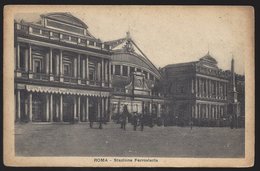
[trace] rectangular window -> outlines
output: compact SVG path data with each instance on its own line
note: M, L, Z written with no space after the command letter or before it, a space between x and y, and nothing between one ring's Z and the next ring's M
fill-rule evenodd
M113 65L111 65L111 74L113 74Z
M127 71L128 67L127 66L123 66L123 76L127 76Z
M115 75L120 75L120 65L115 65Z
M144 73L146 80L147 78L147 74L149 74L145 71L142 72Z
M102 43L96 43L97 48L98 47L102 47Z
M89 41L89 45L94 46L94 41Z
M141 72L141 69L139 68L137 68L137 72Z
M65 40L69 40L69 36L64 34L63 33L63 37L61 37Z
M25 58L25 53L26 49L22 47L20 47L20 69L23 70L25 69L25 61L26 63Z
M64 76L70 76L70 65L68 64L64 64Z
M34 62L34 68L36 73L41 73L41 61L38 60Z
M135 69L134 67L130 67L130 73L132 73L136 70Z
M78 42L78 41L77 37L71 37L71 41L74 42Z
M91 80L95 80L95 71L92 69L90 69L89 72L89 79Z
M154 80L154 77L151 73L150 76L150 80Z
M42 30L42 35L48 37L49 35L49 31L45 30Z

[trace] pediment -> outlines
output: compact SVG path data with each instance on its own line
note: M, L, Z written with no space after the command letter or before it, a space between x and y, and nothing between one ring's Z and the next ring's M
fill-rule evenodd
M86 28L88 28L86 24L84 22L70 14L71 13L50 13L42 16L48 18L49 18L54 20L66 23L77 26L84 28L88 29Z

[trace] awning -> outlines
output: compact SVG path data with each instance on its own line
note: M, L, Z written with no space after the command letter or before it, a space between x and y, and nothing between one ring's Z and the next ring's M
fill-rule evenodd
M49 93L61 94L70 95L76 95L87 96L104 97L109 97L110 93L108 92L98 91L86 90L74 89L66 88L50 87L46 86L42 86L26 85L26 90L32 92Z

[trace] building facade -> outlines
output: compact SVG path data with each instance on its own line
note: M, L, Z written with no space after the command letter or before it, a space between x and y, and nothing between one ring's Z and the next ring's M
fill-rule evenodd
M50 13L45 15L41 15L38 21L33 22L19 21L15 21L14 27L15 37L14 45L15 63L15 97L16 121L51 122L84 122L89 120L89 116L97 120L100 118L109 119L110 95L112 89L111 84L111 69L110 46L102 42L89 33L87 25L77 18L68 13Z
M230 109L233 106L230 104L236 103L238 110L234 112L236 116L244 118L244 100L244 94L243 83L244 77L234 73L234 62L232 59L232 64L231 71L224 71L217 66L217 62L209 53L197 61L185 63L168 65L163 68L162 70L164 78L164 90L166 95L169 91L167 98L171 99L170 112L174 124L181 125L188 125L192 121L193 125L210 126L222 126L229 125L230 121L230 116L234 115ZM237 93L239 95L241 102L237 101ZM240 87L238 92L236 91L236 87Z
M236 125L242 125L245 111L244 82L244 76L234 73L234 62L233 60L231 70L224 71L217 67L217 62L211 55L207 54L198 61L168 65L159 70L149 59L136 44L128 32L126 37L116 40L104 42L94 37L88 30L88 26L83 22L69 13L50 13L39 16L38 20L31 22L22 20L14 22L14 55L15 63L14 74L15 96L15 115L16 121L37 122L88 122L91 118L95 121L106 121L117 120L126 105L130 114L136 113L161 119L164 123L179 125L187 125L192 121L195 125L220 126L231 119L236 120Z
M165 103L166 99L164 97L158 84L161 78L161 74L158 70L152 63L135 43L131 38L129 32L125 38L107 42L111 46L112 52L111 56L112 66L111 70L112 76L112 84L113 90L111 98L111 113L113 118L117 118L123 110L123 106L127 106L129 112L138 114L143 113L150 116L154 118L160 118L162 114L166 108Z

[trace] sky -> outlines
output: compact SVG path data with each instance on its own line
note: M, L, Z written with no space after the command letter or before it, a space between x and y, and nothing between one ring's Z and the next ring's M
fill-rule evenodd
M217 60L219 68L225 70L230 69L232 56L235 61L235 71L240 74L244 74L244 64L247 58L253 55L253 12L251 7L217 7L165 6L149 6L151 7L139 6L79 6L71 8L43 8L42 13L51 12L69 12L76 17L86 23L91 34L103 41L109 41L125 37L128 30L133 40L152 62L158 67L163 67L169 64L188 62L198 60L209 52L211 56ZM36 19L38 15L26 14L22 13L14 17L17 19ZM33 13L39 15L39 9Z

